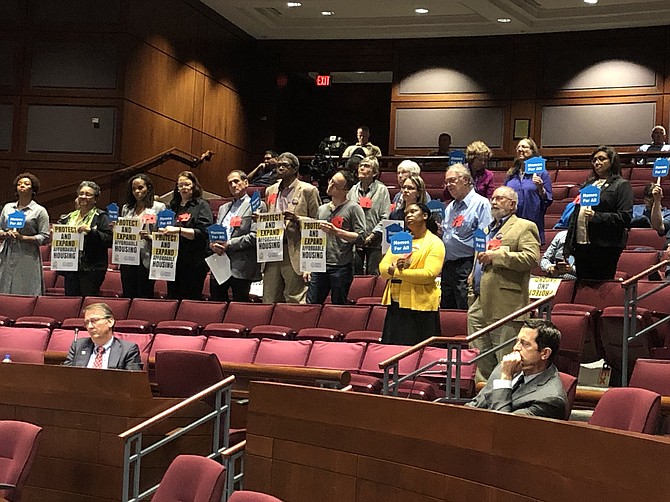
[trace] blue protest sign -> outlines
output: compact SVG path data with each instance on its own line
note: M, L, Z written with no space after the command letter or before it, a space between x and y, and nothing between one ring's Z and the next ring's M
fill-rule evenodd
M600 202L600 196L601 190L598 186L590 185L580 190L580 206L584 207L588 207L597 206Z
M7 224L8 229L22 229L25 225L25 216L23 212L19 211L15 211L8 215Z
M443 220L444 216L445 207L444 203L438 200L434 199L425 204L430 209L432 214L433 214L434 218L437 222L441 222Z
M119 206L115 203L111 203L106 208L108 216L109 216L110 220L115 222L118 221L119 217Z
M450 166L459 163L464 164L465 162L465 152L458 150L453 150L449 152L449 160L448 165Z
M227 233L227 229L219 224L214 224L207 227L207 229L210 242L221 241L228 241Z
M397 233L392 237L390 241L392 254L406 254L412 252L412 235L408 232L401 231Z
M653 177L663 177L667 176L670 170L670 159L666 158L657 158L654 162L652 173Z
M524 170L526 174L533 174L543 172L546 168L546 160L541 157L532 157L534 158L527 159L524 163Z
M165 209L157 214L158 220L157 227L162 228L174 225L175 219L175 212L169 209Z
M403 226L398 223L394 223L386 227L386 230L385 241L390 244L391 240L392 237L398 233L403 231L404 230Z
M487 244L487 235L482 229L478 228L473 234L474 240L474 248L476 252L485 252Z
M252 212L256 212L260 209L261 201L260 191L256 191L251 195L250 200L250 205Z

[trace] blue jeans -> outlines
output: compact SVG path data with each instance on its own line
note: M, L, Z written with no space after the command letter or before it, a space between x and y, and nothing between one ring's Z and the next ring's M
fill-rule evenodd
M307 304L320 304L324 302L330 291L331 295L331 300L333 304L339 304L343 305L348 304L348 294L353 278L353 273L351 264L342 266L333 266L327 265L326 272L312 272L310 281L308 286L307 299Z

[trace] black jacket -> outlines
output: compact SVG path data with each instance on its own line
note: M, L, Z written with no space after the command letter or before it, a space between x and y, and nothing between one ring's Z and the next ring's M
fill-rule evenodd
M588 234L590 243L599 247L625 248L627 239L628 230L632 217L632 211L634 196L630 183L619 175L613 175L608 178L601 189L600 203L592 208L596 212L593 218L588 224ZM576 232L577 220L581 205L577 204L569 222L565 250L566 256L570 255L576 244ZM582 185L580 189L593 183L590 179Z

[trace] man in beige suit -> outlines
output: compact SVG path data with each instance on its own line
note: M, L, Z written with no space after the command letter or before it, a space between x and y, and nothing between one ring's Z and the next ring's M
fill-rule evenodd
M491 214L494 219L487 230L487 250L476 254L472 273L469 278L471 288L470 306L468 312L468 331L470 335L521 308L526 306L529 302L528 288L531 269L538 264L540 257L540 241L537 226L532 222L517 217L515 213L519 197L513 189L503 186L495 190L491 199ZM472 346L483 352L507 340L514 338L519 331L525 317L521 317L473 341ZM504 353L509 352L509 347L493 353L479 361L476 376L477 381L487 380L496 366L502 359Z
M270 262L265 264L263 275L263 303L285 302L290 303L304 303L307 287L300 269L300 242L301 234L300 217L316 218L320 202L318 191L316 187L308 183L302 182L297 179L299 164L298 158L291 153L287 152L278 156L276 168L278 182L268 188L265 193L268 212L273 213L280 212L284 214L285 224L283 258L282 262Z

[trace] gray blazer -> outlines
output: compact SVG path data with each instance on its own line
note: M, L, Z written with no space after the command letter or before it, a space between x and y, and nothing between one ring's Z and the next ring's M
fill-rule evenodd
M557 369L553 364L529 382L521 385L513 394L511 389L493 389L493 380L500 378L502 364L498 364L492 373L486 385L475 398L465 405L473 407L508 412L516 414L536 416L560 419L564 419L567 402L567 398Z
M110 350L108 364L108 369L139 370L143 369L138 345L136 343L124 341L114 337ZM71 345L69 352L63 365L68 366L86 367L94 350L94 342L88 337L79 338L79 339Z
M241 226L233 228L228 241L228 247L226 251L231 263L231 273L234 278L253 281L257 281L261 279L261 265L257 262L256 241L256 222L253 220L249 197L245 197L242 203L237 215L241 217ZM217 223L221 224L223 220L230 210L233 202L228 202L220 207L218 212ZM266 208L265 203L261 202L260 212L266 212Z

